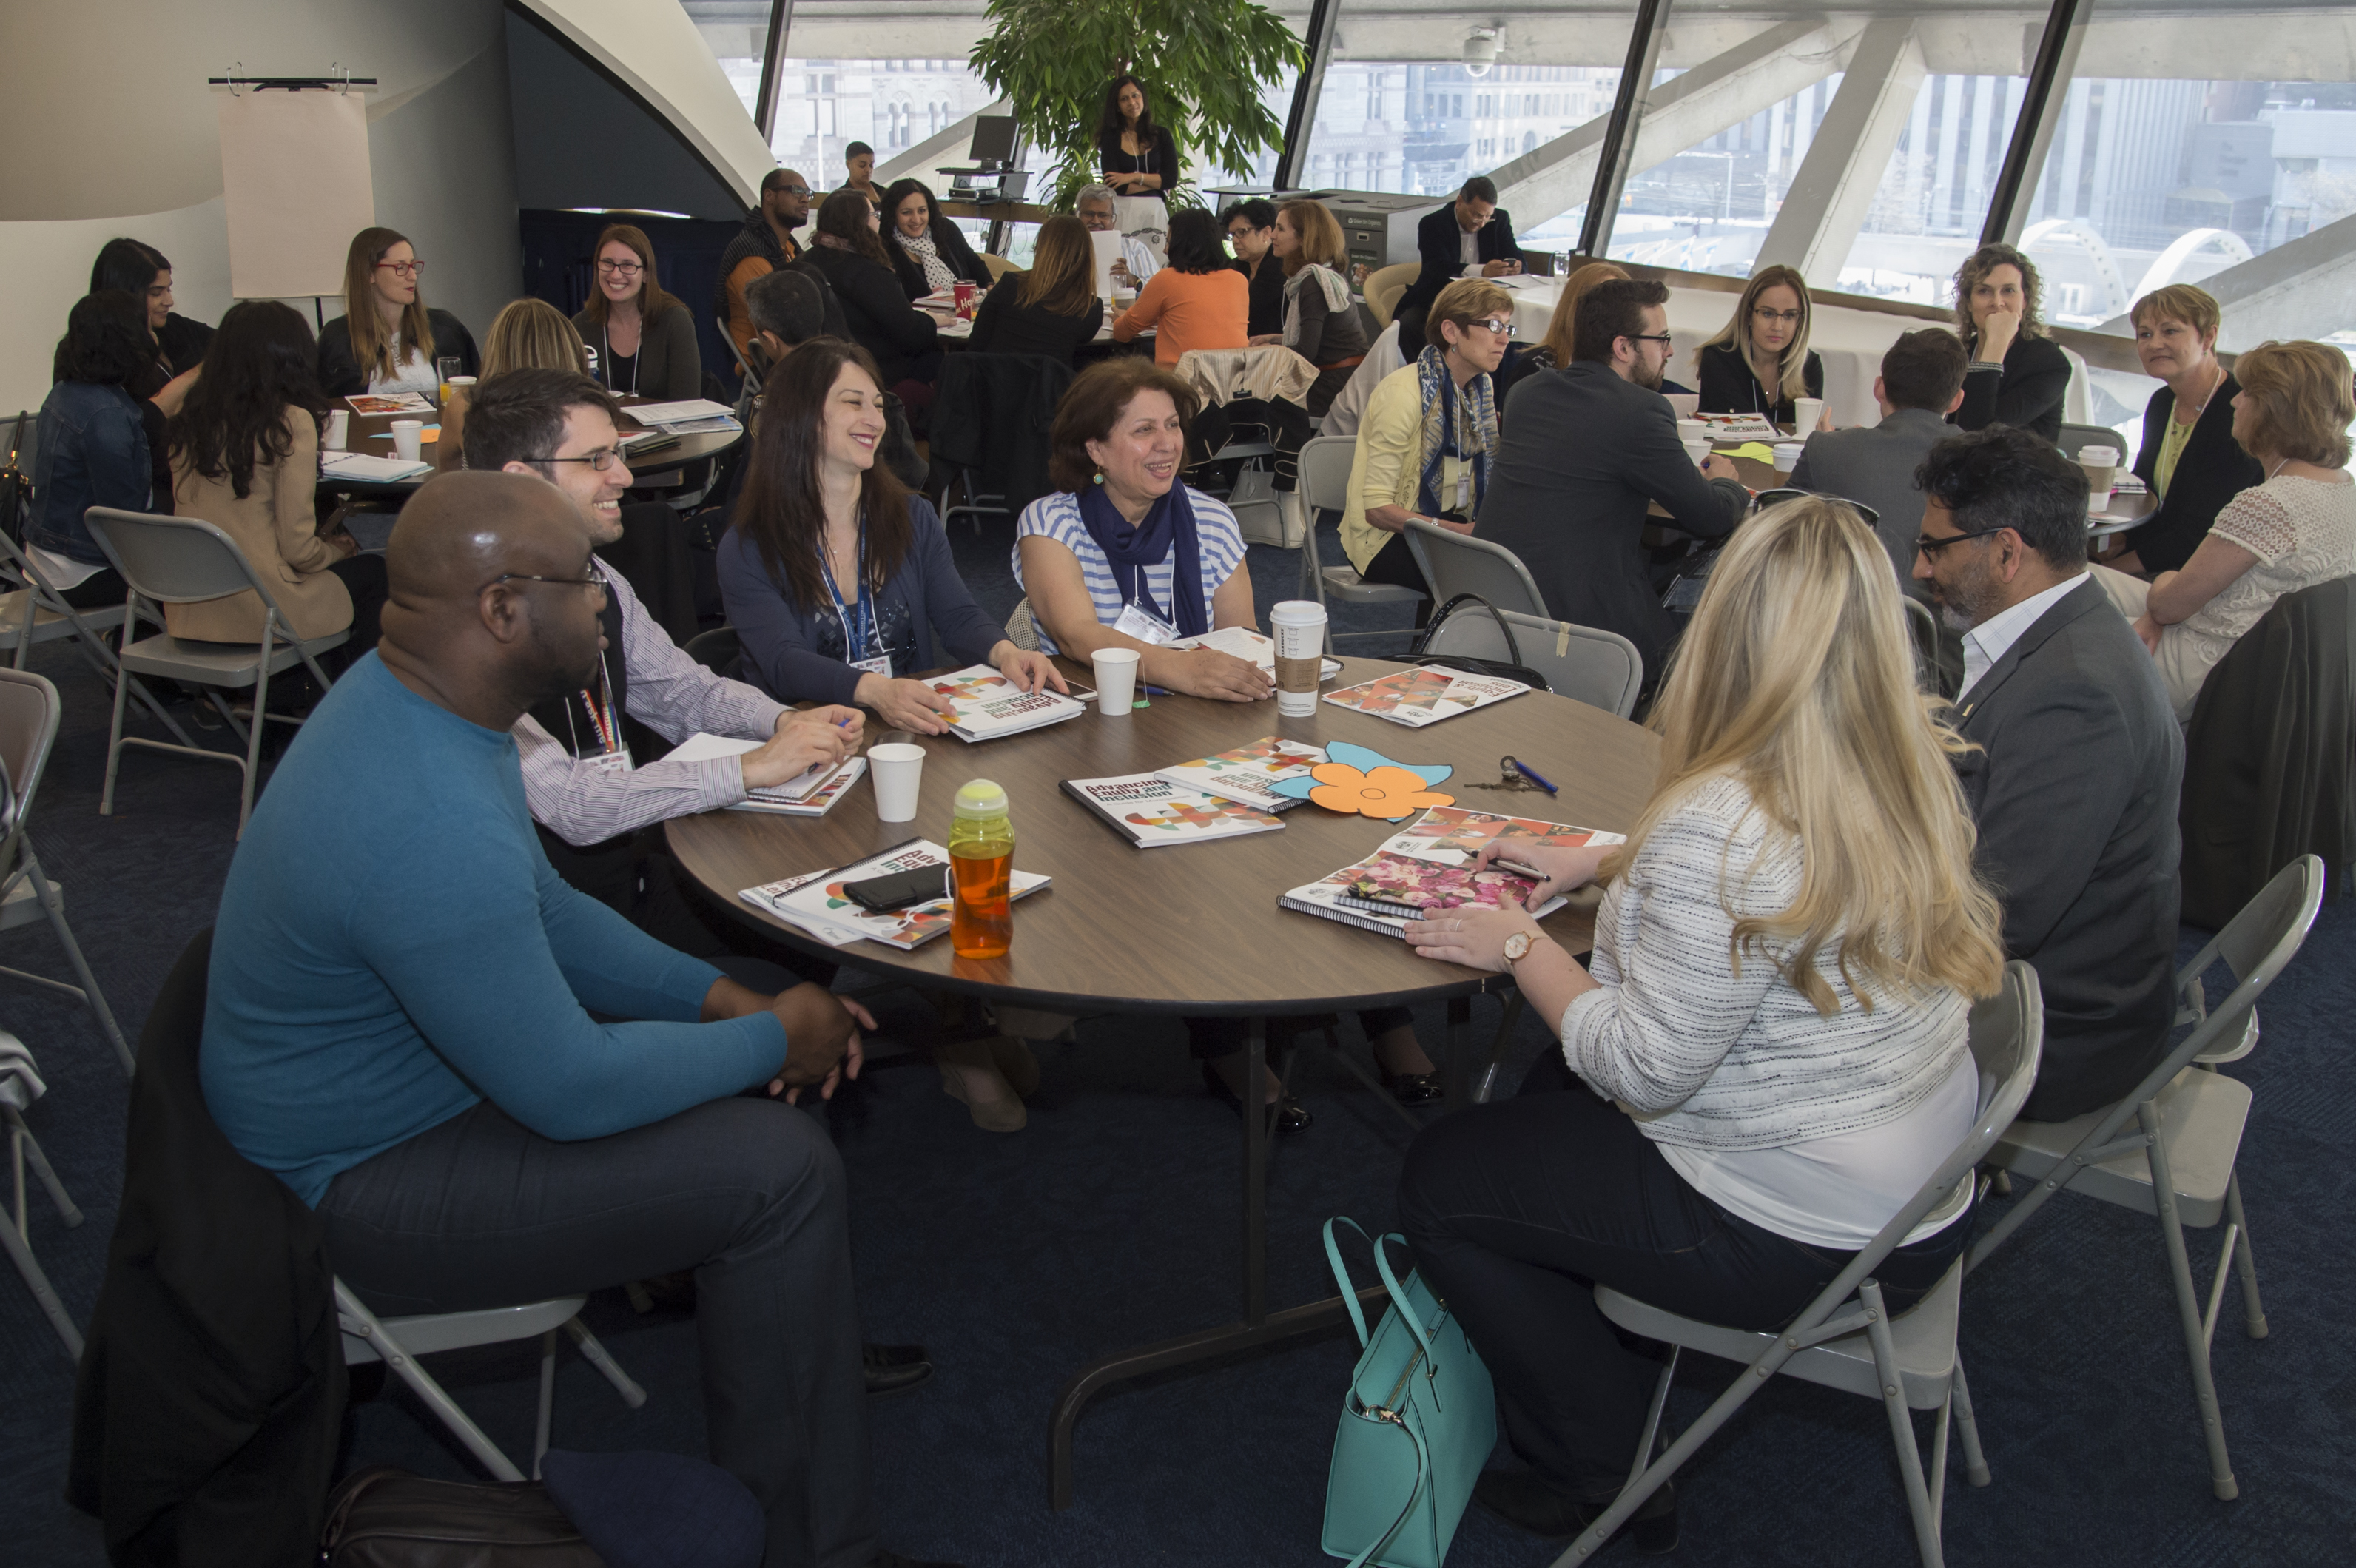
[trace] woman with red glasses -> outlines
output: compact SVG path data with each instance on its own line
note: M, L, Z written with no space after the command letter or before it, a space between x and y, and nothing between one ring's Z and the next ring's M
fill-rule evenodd
M455 355L460 360L459 375L477 375L479 360L475 340L455 315L425 306L421 287L424 263L404 235L377 226L357 233L348 253L345 282L346 315L327 323L319 334L318 363L320 385L330 397L413 392L434 399L438 391L437 358Z

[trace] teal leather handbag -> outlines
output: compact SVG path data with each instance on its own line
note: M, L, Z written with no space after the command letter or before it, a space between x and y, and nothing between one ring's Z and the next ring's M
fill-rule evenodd
M1457 1322L1415 1273L1402 1284L1393 1273L1384 1244L1405 1240L1395 1232L1374 1243L1375 1260L1391 1303L1370 1336L1335 1237L1337 1224L1367 1235L1354 1220L1336 1217L1323 1228L1326 1253L1363 1346L1345 1399L1330 1469L1322 1545L1326 1554L1348 1560L1348 1568L1440 1568L1476 1479L1494 1447L1496 1418L1491 1378Z

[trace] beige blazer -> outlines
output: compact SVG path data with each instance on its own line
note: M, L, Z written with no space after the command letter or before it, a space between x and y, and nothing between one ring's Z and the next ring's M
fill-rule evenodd
M249 495L237 499L229 478L209 478L191 472L183 456L174 457L175 509L178 516L199 518L220 528L235 542L270 591L295 637L314 638L349 628L354 610L343 582L327 569L339 555L317 536L314 503L318 470L318 435L313 419L300 411L291 411L292 450L283 462L254 467ZM259 596L248 591L220 598L165 607L166 626L173 635L198 640L253 642L261 638L265 612Z

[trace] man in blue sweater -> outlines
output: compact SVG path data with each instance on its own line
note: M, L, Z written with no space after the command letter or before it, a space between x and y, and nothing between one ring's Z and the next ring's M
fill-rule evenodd
M381 1313L449 1312L515 1305L693 1268L710 1450L758 1497L768 1517L766 1564L853 1568L905 1562L878 1548L841 1167L825 1132L809 1117L740 1091L764 1085L787 1099L858 1073L860 1008L811 983L766 997L660 944L554 875L534 833L510 728L528 706L583 684L598 664L602 587L581 513L560 489L534 477L457 471L423 486L393 532L382 643L335 685L288 751L242 838L224 889L211 965L200 1074L210 1112L230 1142L320 1211L337 1274Z

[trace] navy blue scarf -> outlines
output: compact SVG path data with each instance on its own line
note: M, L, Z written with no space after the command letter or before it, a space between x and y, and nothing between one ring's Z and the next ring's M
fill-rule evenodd
M1172 604L1163 617L1183 636L1198 636L1210 630L1209 609L1203 592L1196 523L1183 481L1152 504L1141 523L1132 526L1123 518L1100 484L1089 484L1077 493L1082 523L1106 556L1124 604L1137 602L1161 615L1147 588L1145 571L1173 553Z

